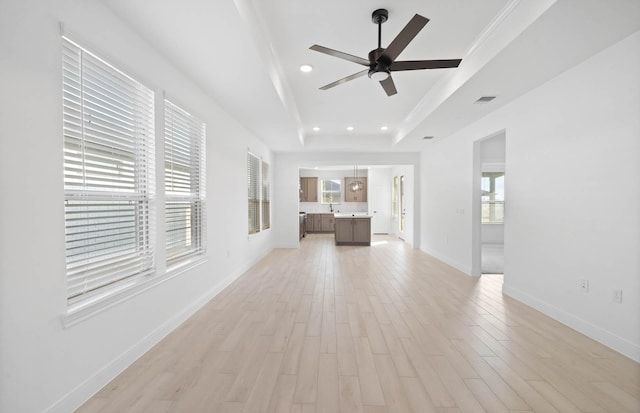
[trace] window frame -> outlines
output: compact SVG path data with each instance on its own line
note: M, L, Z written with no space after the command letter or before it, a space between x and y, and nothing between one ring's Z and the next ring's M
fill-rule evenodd
M490 225L499 224L504 224L504 194L504 187L505 171L497 171L483 171L481 175L481 223ZM497 194L496 191L496 182L498 178L503 178L503 184L502 199L495 199ZM489 178L489 191L484 195L485 190L483 188L483 181L485 178ZM501 218L496 218L497 209L501 206L502 210ZM485 209L488 209L488 218L485 214Z
M270 178L270 165L260 157L254 154L249 150L247 153L247 180L248 202L247 206L248 210L248 236L252 236L271 228ZM251 166L254 161L255 165ZM251 172L255 169L255 173Z
M164 99L164 161L165 201L164 205L166 266L170 269L206 252L206 124L202 121L168 99ZM182 210L185 214L184 222L180 216Z
M155 144L155 92L140 82L67 37L62 36L62 91L64 202L67 315L75 314L96 303L114 299L155 273Z
M398 175L393 177L392 190L392 218L394 219L398 219L399 201L399 179Z
M343 200L342 198L343 188L344 187L342 178L320 178L320 203L323 205L337 205L342 204ZM335 182L339 186L338 190L330 190L332 191L325 190L325 181ZM337 194L338 201L325 202L325 193L330 194Z
M248 202L248 235L253 235L261 232L260 211L261 207L260 172L260 158L252 153L247 151L247 180Z
M271 220L270 199L271 195L270 186L270 164L261 159L261 209L261 230L263 231L271 227Z

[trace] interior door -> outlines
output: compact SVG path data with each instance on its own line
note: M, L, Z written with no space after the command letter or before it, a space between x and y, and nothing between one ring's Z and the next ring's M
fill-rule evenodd
M378 234L388 234L391 220L391 210L389 188L383 185L376 185L373 189L371 198L372 224L373 233Z

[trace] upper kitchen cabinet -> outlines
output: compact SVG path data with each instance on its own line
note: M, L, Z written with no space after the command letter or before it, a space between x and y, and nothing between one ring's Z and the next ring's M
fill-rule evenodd
M345 193L344 202L367 202L367 177L356 177L358 178L350 177L345 177ZM356 181L362 184L362 188L354 192L352 189Z
M300 202L318 202L318 177L300 177Z

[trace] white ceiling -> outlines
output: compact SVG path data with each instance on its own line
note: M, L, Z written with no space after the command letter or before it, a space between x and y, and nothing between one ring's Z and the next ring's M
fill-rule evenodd
M106 4L132 26L157 49L275 151L381 151L415 151L443 138L537 86L640 28L640 2L636 0L396 0L385 3L363 0L310 2L298 0L247 0L223 1L201 0L103 0ZM388 97L378 83L364 76L323 92L319 87L362 70L360 65L309 50L310 45L316 44L366 58L369 51L377 47L377 26L371 22L371 12L379 7L389 9L389 19L382 27L382 47L387 46L416 12L431 20L401 54L397 60L444 59L463 58L459 68L400 72L392 74L399 94ZM496 95L496 100L484 105L473 104L481 95ZM311 64L315 69L308 74L298 70L301 64ZM436 136L432 141L421 140L425 135ZM354 126L352 133L345 129Z

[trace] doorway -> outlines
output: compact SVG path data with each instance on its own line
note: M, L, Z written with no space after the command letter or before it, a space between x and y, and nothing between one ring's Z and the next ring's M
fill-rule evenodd
M392 180L393 184L392 191L392 230L394 235L415 247L419 245L419 241L414 239L415 237L414 227L416 223L415 206L415 201L413 189L417 178L413 166L400 166L392 169Z
M472 275L477 276L484 274L504 274L505 228L505 208L506 188L505 183L508 178L505 171L506 157L506 134L504 130L474 143L473 186L473 206L472 217L473 221L472 236L473 243L472 252Z

